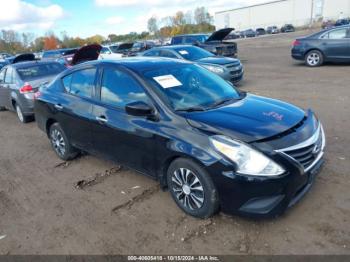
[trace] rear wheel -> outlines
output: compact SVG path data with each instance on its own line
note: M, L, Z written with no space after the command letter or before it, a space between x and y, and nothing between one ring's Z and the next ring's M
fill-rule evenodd
M320 51L316 50L311 50L313 51L308 52L305 57L305 61L306 65L310 66L311 67L317 67L322 65L324 60L323 55Z
M31 118L29 116L25 116L23 113L22 109L21 108L18 104L15 104L15 108L16 110L17 116L21 123L26 123L30 122Z
M55 123L51 125L49 132L49 136L51 144L55 152L61 159L65 161L73 159L78 155L78 151L72 146L71 145L68 139L60 125L57 123Z
M167 181L169 190L177 205L186 213L192 216L200 218L208 218L215 214L219 208L219 200L217 191L208 173L198 164L188 159L177 159L169 167L167 175Z

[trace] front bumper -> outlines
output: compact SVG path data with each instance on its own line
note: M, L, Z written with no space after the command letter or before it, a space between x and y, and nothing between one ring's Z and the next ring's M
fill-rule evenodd
M215 167L211 167L209 171L219 192L221 209L225 213L257 218L269 218L278 216L282 214L289 208L293 206L302 199L311 188L314 183L316 175L319 173L324 162L323 158L326 141L322 126L320 124L316 131L310 138L299 144L294 146L279 150L275 150L273 160L282 165L286 170L285 174L278 177L269 177L247 176L239 175L232 171L232 166L224 162L216 163ZM303 162L301 158L291 157L296 153L300 155L304 149L306 154L310 154L310 158L314 159L312 163Z

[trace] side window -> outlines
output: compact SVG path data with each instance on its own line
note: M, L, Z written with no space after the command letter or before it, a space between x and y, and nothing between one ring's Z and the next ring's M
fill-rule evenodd
M100 53L103 54L111 54L111 53L108 48L104 47L102 48Z
M345 29L338 29L340 30L335 30L328 33L328 38L331 39L342 39L346 38L347 34L347 30Z
M13 69L10 67L8 67L5 75L5 81L3 81L7 84L12 84L13 82Z
M149 102L148 98L144 90L140 85L133 77L126 73L112 68L106 68L104 71L101 90L101 102L117 107L124 108L126 104L137 101Z
M144 54L144 56L159 56L159 51L157 50L152 50Z
M67 92L78 96L87 98L91 98L93 89L95 84L96 69L94 68L90 68L92 69L86 69L75 72L63 78L63 84Z
M161 58L162 57L173 58L175 58L176 60L177 56L171 52L167 50L162 50L160 53Z

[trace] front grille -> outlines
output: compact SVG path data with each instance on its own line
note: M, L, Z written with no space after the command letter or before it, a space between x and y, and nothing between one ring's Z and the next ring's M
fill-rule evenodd
M281 152L296 161L303 167L306 172L313 166L314 166L323 154L323 152L325 145L325 141L323 129L321 124L313 136L304 142L298 145L283 149L277 151Z
M243 71L243 68L241 64L240 63L236 63L234 64L230 64L225 66L229 71L230 69L230 74L235 77L241 75Z

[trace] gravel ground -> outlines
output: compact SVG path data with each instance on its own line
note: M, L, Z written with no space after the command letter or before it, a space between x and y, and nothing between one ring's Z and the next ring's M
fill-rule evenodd
M63 164L54 154L45 135L37 129L35 122L24 126L18 122L14 113L0 111L0 254L221 254L350 254L350 181L348 172L350 168L349 103L350 88L349 65L327 65L320 68L308 68L290 58L291 41L300 33L263 37L257 39L239 40L239 53L246 70L245 80L238 87L257 94L285 100L304 108L313 108L323 122L328 142L326 163L313 188L299 204L277 219L257 221L219 214L208 220L198 220L188 216L178 209L168 193L161 191L155 181L112 163L90 156L83 156L76 160Z

